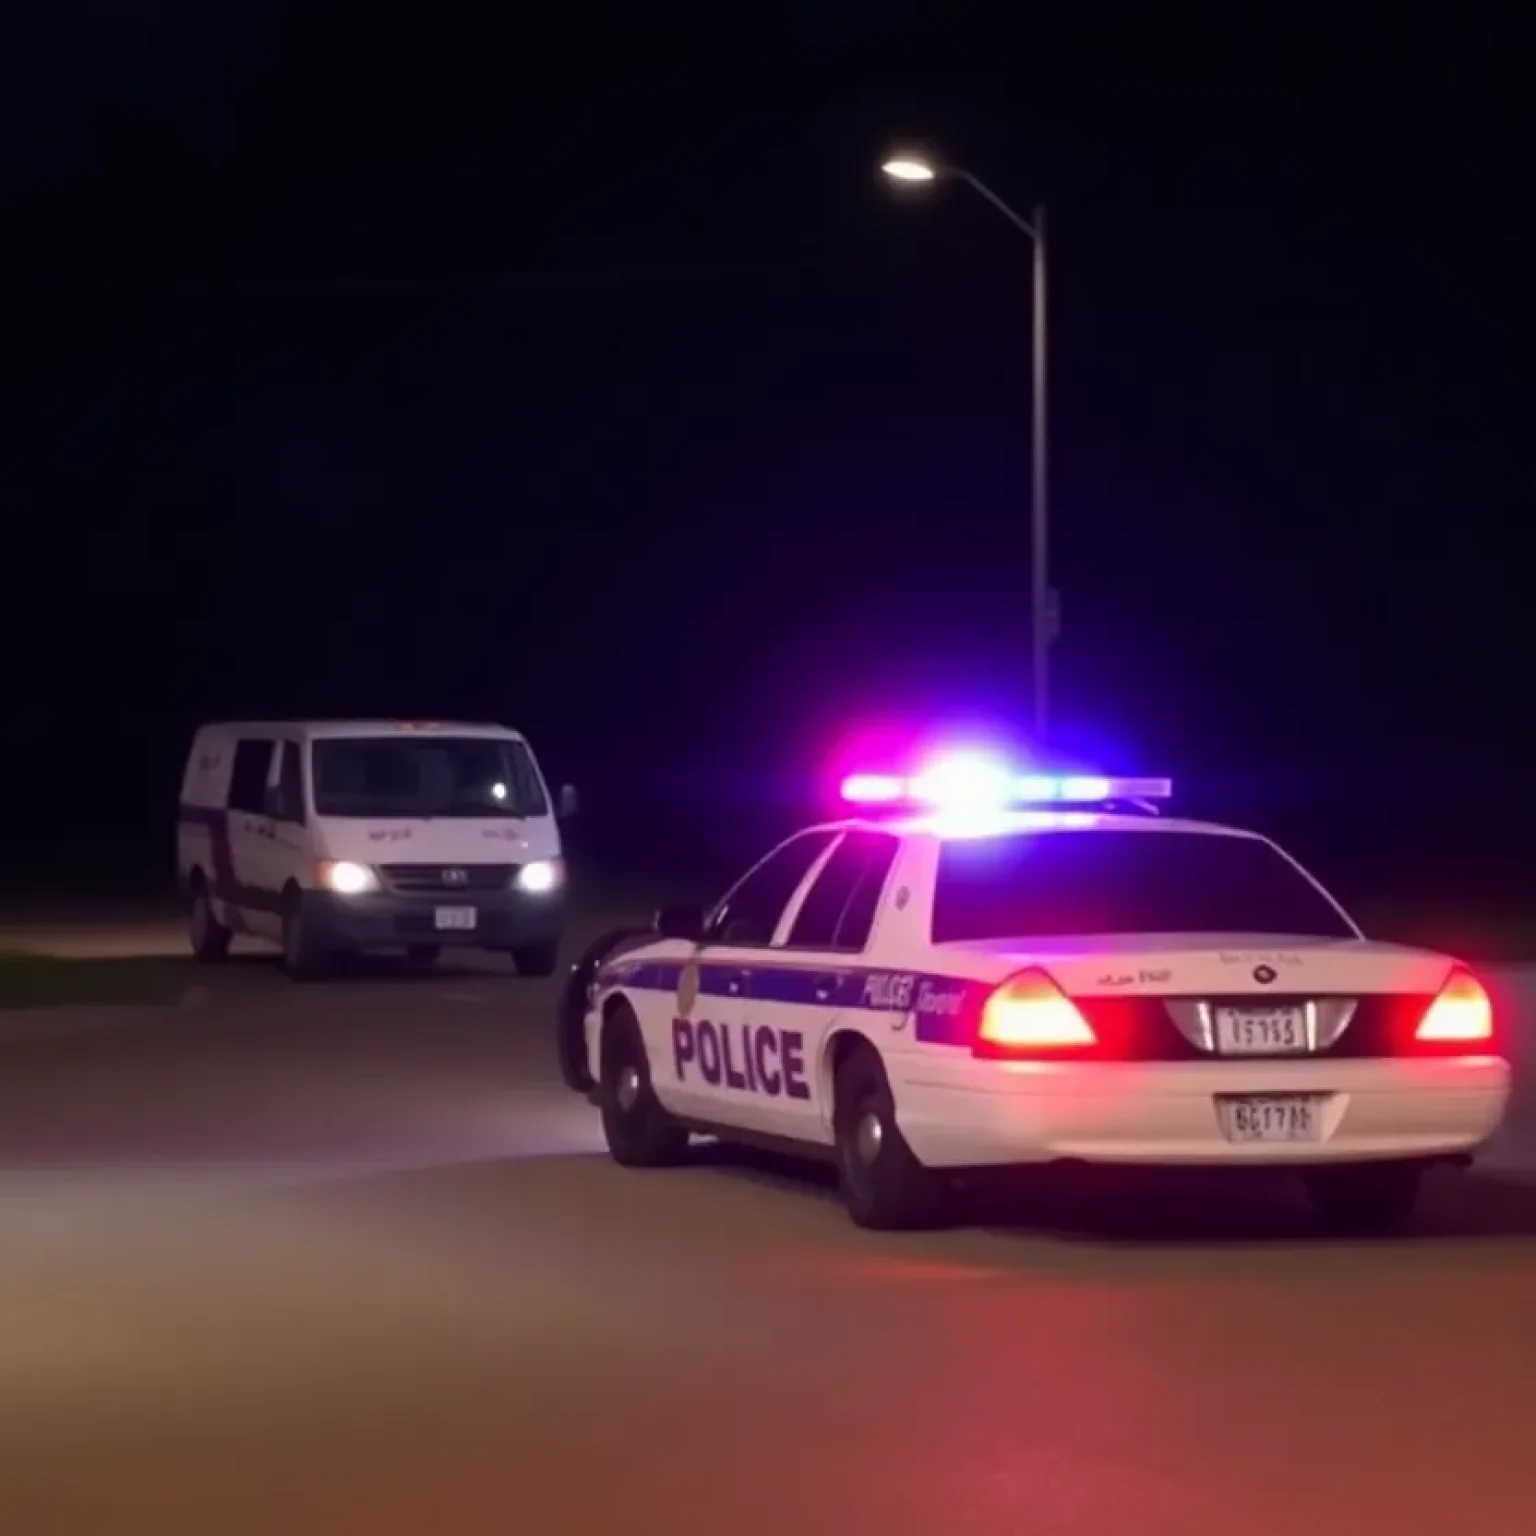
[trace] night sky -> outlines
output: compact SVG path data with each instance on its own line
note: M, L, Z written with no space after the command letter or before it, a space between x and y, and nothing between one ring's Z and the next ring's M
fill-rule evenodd
M5 458L7 801L22 811L9 869L169 863L180 756L198 718L370 713L499 718L528 730L551 776L581 785L595 853L639 848L662 827L695 842L775 830L858 728L904 720L1023 730L1028 707L1029 244L963 185L899 194L876 171L891 144L926 146L971 169L1023 209L1043 197L1052 213L1053 572L1064 628L1054 659L1058 749L1112 770L1174 773L1187 811L1250 818L1346 879L1518 888L1536 841L1534 798L1521 790L1531 706L1530 179L1521 148L1528 51L1494 6L1389 7L1308 23L1305 6L1175 27L1170 8L1063 7L989 29L986 7L908 3L645 9L643 24L598 10L496 26L469 6L69 4L10 23L3 87L9 428Z

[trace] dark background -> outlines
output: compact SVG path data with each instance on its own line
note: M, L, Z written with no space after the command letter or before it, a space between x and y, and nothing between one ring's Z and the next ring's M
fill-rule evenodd
M1520 98L1531 75L1526 38L1493 7L1231 8L1231 20L1075 5L986 26L988 8L908 2L736 7L480 17L480 7L62 2L6 22L5 515L6 873L12 883L167 871L182 753L198 719L367 713L498 718L528 731L551 777L581 786L583 853L609 864L751 850L813 804L854 732L967 723L1021 736L1028 702L1028 244L963 186L899 193L875 169L892 143L924 144L965 164L1022 207L1046 197L1053 226L1054 571L1064 622L1055 662L1058 750L1110 770L1173 773L1188 812L1244 818L1280 835L1352 895L1517 905L1536 834L1525 772L1531 667L1529 409L1531 207Z

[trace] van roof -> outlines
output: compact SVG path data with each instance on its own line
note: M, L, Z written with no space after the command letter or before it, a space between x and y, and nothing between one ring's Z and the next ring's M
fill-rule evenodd
M208 723L199 728L199 733L247 733L297 735L305 739L362 738L390 735L448 735L523 740L521 733L503 725L486 722L473 722L372 719L334 720L243 721Z

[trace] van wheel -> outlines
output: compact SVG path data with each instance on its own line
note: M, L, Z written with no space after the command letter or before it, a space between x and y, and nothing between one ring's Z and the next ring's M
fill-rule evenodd
M873 1049L859 1048L838 1067L834 1088L834 1134L840 1196L855 1225L874 1230L907 1230L937 1225L945 1215L949 1192L944 1176L922 1165L906 1143L896 1122L894 1102L884 1068Z
M540 944L516 947L511 951L517 974L532 977L546 977L554 974L558 966L559 948L557 943Z
M1411 1163L1368 1163L1309 1169L1304 1174L1304 1187L1315 1210L1331 1230L1358 1235L1380 1235L1399 1229L1408 1222L1417 1204L1423 1175L1422 1166Z
M302 892L291 890L285 897L282 914L282 948L284 968L292 979L297 981L317 979L325 974L329 957L316 943L312 926L304 921Z
M189 937L191 952L195 960L201 963L216 963L226 959L230 950L232 931L217 920L205 881L200 874L193 881L189 913Z
M603 1027L598 1101L606 1141L614 1161L629 1169L675 1165L684 1157L690 1140L687 1130L673 1122L654 1095L643 1039L636 1016L628 1006L621 1003Z

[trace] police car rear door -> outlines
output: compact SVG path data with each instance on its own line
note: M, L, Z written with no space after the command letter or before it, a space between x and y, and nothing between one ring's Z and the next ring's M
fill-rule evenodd
M778 846L736 883L709 916L703 942L683 967L676 994L658 1000L668 1015L665 1032L645 1021L653 1085L663 1105L683 1117L714 1123L760 1129L765 1105L802 1090L803 1068L786 1070L776 1047L757 1040L753 1033L755 1001L753 987L757 970L768 957L788 909L836 839L836 828L819 828L800 833Z
M778 1133L807 1141L826 1142L831 1134L830 1086L821 1082L817 1067L824 1057L826 1042L843 1014L859 1007L864 990L863 960L900 843L893 833L851 828L819 868L792 917L782 953L783 973L762 969L755 978L752 1018L757 1029L770 1028L778 1032L786 1060L791 1055L806 1062L805 1092L788 1093L774 1102Z

